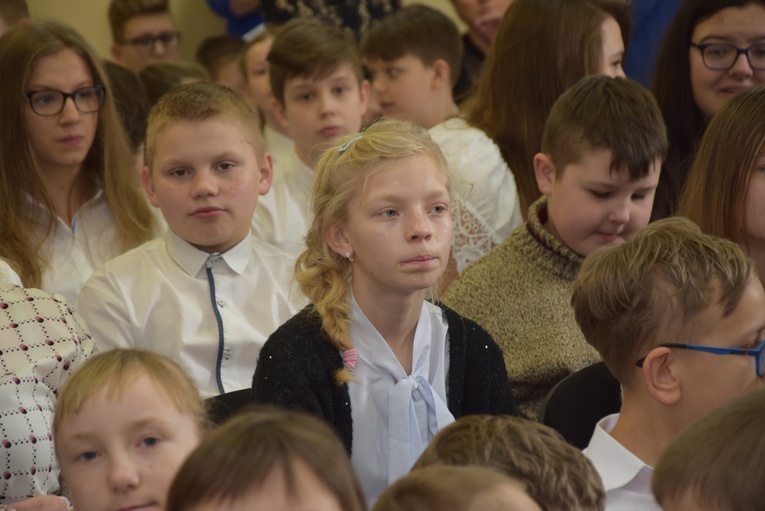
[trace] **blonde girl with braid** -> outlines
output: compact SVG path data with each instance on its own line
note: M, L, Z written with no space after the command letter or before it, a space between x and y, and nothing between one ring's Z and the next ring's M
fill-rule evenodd
M304 410L322 417L334 427L348 451L370 505L388 485L407 473L436 432L462 415L516 413L500 349L482 328L438 303L425 299L436 288L448 263L452 233L450 176L442 154L425 129L408 122L383 120L369 127L364 133L344 137L324 153L317 166L312 196L313 220L305 239L307 248L296 262L296 279L311 304L272 334L261 352L253 383L254 400Z

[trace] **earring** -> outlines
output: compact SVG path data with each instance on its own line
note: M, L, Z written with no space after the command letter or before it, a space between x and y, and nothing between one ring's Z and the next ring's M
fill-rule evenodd
M354 260L352 254L350 252L346 252L345 254L345 258L348 259L351 264Z

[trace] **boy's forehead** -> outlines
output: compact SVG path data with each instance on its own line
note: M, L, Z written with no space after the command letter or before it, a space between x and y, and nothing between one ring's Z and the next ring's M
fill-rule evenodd
M131 17L124 23L123 30L125 39L128 39L149 34L157 34L162 32L175 30L173 21L169 13L165 12L157 12L159 13L143 14Z
M221 123L238 131L242 138L251 146L256 156L261 156L262 150L257 149L262 146L242 122L230 115L220 114L203 119L196 120L192 119L167 119L159 129L154 133L153 148L153 161L147 163L148 167L152 167L156 160L159 153L163 153L163 158L173 157L165 153L172 152L183 153L188 149L194 149L184 145L180 145L171 140L167 140L166 136L170 131L187 130L193 130L203 132L208 132L210 123ZM226 151L226 146L217 148L222 152Z
M353 66L350 62L340 62L330 71L321 70L311 75L297 75L286 78L285 83L285 90L295 89L305 87L314 87L329 86L337 82L350 82L357 85L359 81Z

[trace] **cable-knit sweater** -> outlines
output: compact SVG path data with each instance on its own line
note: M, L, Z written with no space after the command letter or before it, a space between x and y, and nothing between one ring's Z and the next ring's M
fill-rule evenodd
M600 360L598 354L586 341L575 319L571 302L573 284L584 258L569 248L551 234L544 226L547 220L547 197L542 197L529 208L529 219L526 225L520 226L503 243L469 266L450 287L443 297L445 303L459 313L475 321L489 332L503 351L507 370L519 409L526 417L537 419L539 408L545 397L555 384L569 374Z
M342 355L327 339L321 329L321 319L310 304L274 332L262 348L253 381L253 400L262 404L274 404L311 413L327 421L335 430L351 454L353 428L350 397L347 384L335 384L334 373L344 367ZM449 364L447 379L447 405L455 419L470 414L517 414L500 349L482 327L439 304L445 315L448 325Z

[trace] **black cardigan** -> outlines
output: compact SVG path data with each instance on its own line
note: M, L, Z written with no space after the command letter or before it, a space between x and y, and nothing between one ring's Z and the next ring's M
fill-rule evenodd
M278 405L307 412L323 418L334 428L350 454L352 443L352 421L350 397L347 383L336 384L333 377L336 371L344 367L342 355L329 341L321 330L321 319L310 304L271 335L261 350L253 381L253 398L256 403ZM503 354L487 332L473 322L440 304L448 322L449 364L447 387L448 408L455 418L472 414L517 414L504 363Z

